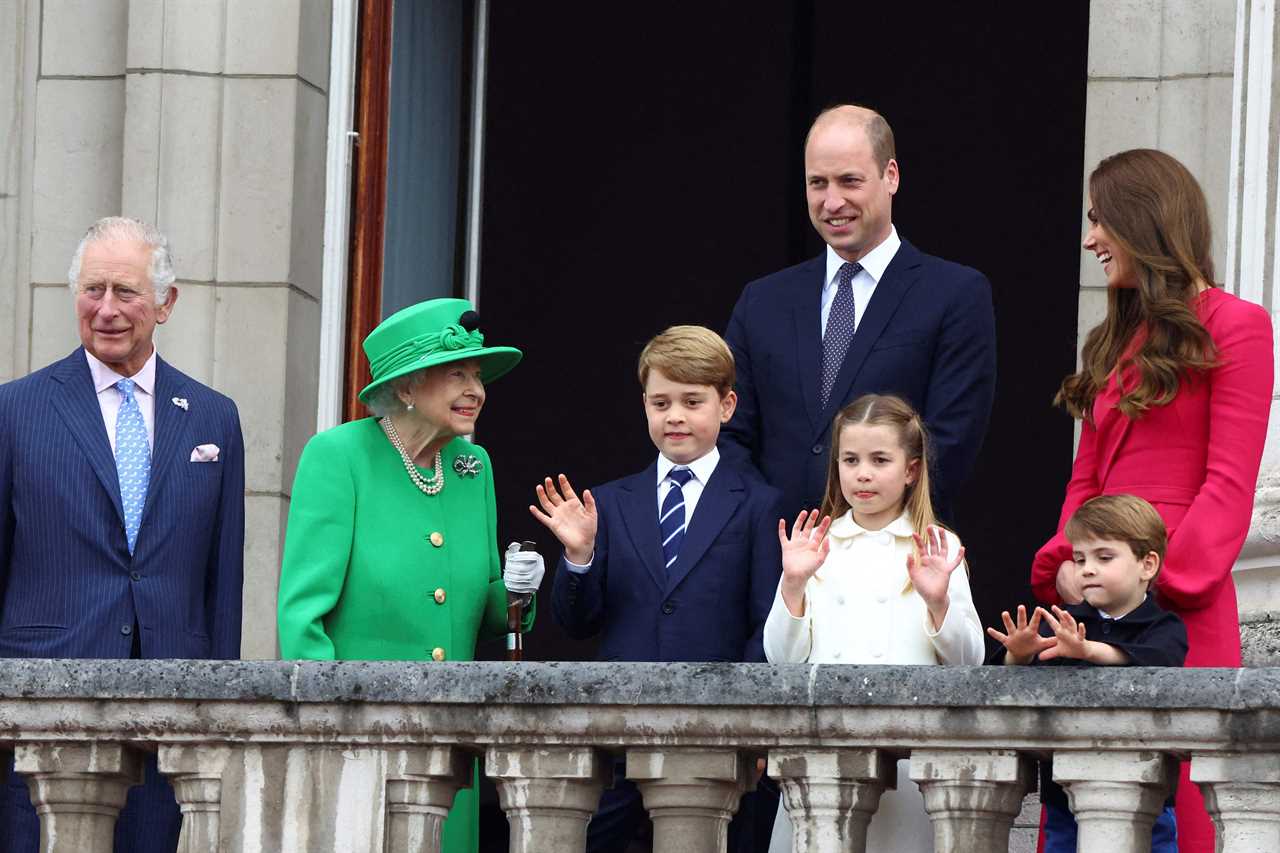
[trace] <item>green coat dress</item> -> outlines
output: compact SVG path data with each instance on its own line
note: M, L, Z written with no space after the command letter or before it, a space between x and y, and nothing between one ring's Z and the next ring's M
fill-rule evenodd
M477 638L506 634L506 593L498 551L493 476L485 449L457 437L443 448L444 488L435 496L426 495L410 480L399 455L373 417L341 425L312 437L302 453L294 483L279 587L278 630L282 659L472 661ZM478 814L474 788L460 791L444 827L442 849L448 853L472 853L477 849ZM473 457L481 465L474 475L459 474L454 467L457 457ZM531 607L524 628L532 625ZM433 472L419 469L427 479Z

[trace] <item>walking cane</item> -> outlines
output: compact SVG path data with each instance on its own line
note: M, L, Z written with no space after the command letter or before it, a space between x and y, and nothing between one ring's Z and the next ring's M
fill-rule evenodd
M522 626L526 608L531 600L533 594L527 593L514 593L507 591L507 626L508 630L506 660L511 661L519 661L523 660ZM537 550L537 543L527 540L522 540L518 549L522 552L531 552Z

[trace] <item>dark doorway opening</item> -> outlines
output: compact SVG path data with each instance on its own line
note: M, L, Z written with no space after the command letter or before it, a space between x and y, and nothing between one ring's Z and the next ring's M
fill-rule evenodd
M564 472L579 486L593 486L646 467L656 452L647 438L634 362L645 340L673 323L701 323L722 332L744 283L820 252L803 204L802 143L811 117L827 104L853 100L880 109L895 129L902 177L893 215L900 234L925 251L981 269L993 283L998 323L999 383L992 423L976 471L956 505L956 528L969 549L975 598L985 624L997 624L999 611L1030 600L1028 577L1033 551L1054 532L1072 453L1072 421L1049 404L1056 387L1075 362L1088 18L1087 4L1038 4L989 16L966 4L809 2L755 5L707 1L658 8L650 4L494 4L491 11L481 268L481 312L489 339L521 346L527 356L516 372L492 387L478 438L494 459L501 540L534 539L549 562L545 593L560 549L526 510L541 476ZM526 644L526 659L591 659L595 648L568 640L556 626L547 607ZM492 644L480 655L501 657Z

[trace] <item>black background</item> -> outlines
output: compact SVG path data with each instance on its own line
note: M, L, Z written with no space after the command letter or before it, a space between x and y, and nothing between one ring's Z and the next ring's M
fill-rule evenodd
M700 2L680 4L495 4L491 5L480 308L488 341L521 346L526 361L491 388L477 437L494 459L501 540L534 539L548 560L548 591L560 547L526 510L541 476L564 471L581 488L645 468L657 453L647 437L634 361L646 340L672 323L700 323L722 332L742 286L750 280L815 255L823 249L807 218L802 183L803 139L814 113L835 102L856 101L881 110L894 129L902 178L892 214L899 233L924 251L981 269L992 281L997 317L1000 379L991 426L974 475L957 502L955 528L966 544L977 605L985 624L995 624L1000 610L1028 601L1031 555L1054 531L1070 464L1072 422L1049 402L1075 358L1087 40L1087 3L1007 5L997 19L980 15L973 4L913 4ZM526 644L527 659L591 659L595 646L566 638L545 606ZM478 649L481 657L501 657L499 645Z

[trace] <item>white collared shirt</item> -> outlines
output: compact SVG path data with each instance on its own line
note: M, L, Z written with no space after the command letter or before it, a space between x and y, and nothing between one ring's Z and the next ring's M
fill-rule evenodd
M862 268L851 281L854 298L855 316L855 331L860 326L862 317L879 281L901 245L901 241L892 225L889 236L860 260ZM821 312L821 330L825 336L827 321L837 288L838 271L847 261L828 245L826 251L826 277L822 293Z
M686 528L690 522L699 499L720 458L718 448L713 447L708 453L685 466L694 474L682 488L685 504ZM674 481L669 478L670 473L678 464L660 454L657 461L657 510L660 514L662 504L667 494L674 485ZM595 559L583 564L578 564L571 561L565 556L565 562L568 570L576 574L585 574L591 567Z
M116 382L125 378L131 378L135 383L135 398L142 414L148 437L149 446L154 452L154 429L156 352L155 347L141 369L132 377L125 377L119 374L85 350L87 360L111 449L114 455L116 447L116 425L122 398L120 391L114 387Z
M717 466L720 456L717 448L713 446L707 454L682 467L688 468L693 476L682 488L685 506L685 514L686 526L690 523L700 497L710 477ZM659 514L668 492L675 486L675 481L669 478L670 473L678 464L660 454L657 461L657 505Z

